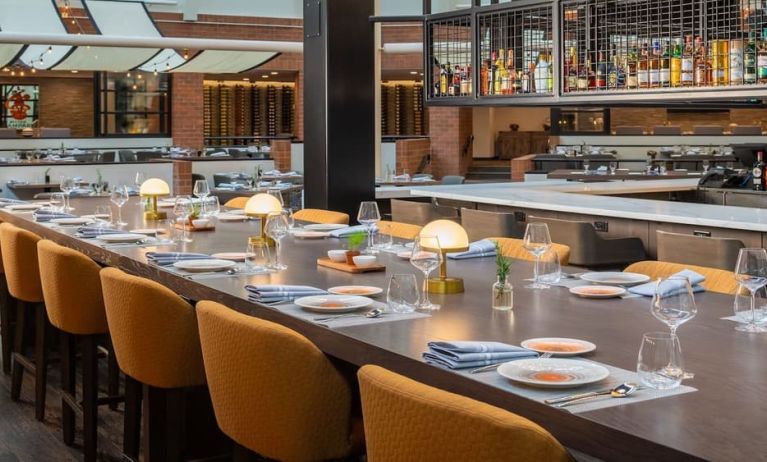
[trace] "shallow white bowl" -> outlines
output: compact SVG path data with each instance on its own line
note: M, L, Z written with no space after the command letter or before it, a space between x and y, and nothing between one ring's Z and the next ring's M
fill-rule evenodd
M372 266L376 264L377 257L372 255L361 255L353 257L353 261L356 266L363 268Z
M346 256L347 252L346 250L330 250L327 252L328 258L334 262L346 262L347 260Z

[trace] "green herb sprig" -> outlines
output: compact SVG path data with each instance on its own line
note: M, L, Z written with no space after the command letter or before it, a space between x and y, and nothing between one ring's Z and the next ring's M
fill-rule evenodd
M497 242L495 242L496 258L496 272L499 280L504 281L511 271L511 263L510 259L506 257L502 254L500 244Z

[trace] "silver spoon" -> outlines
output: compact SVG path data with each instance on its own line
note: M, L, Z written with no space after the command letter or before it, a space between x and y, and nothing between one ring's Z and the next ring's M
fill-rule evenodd
M337 319L351 317L364 317L370 319L374 319L380 317L384 313L383 310L376 308L362 314L347 314L339 315L328 317L314 318L313 321L318 322L324 322L331 321Z
M607 392L596 392L589 396L580 397L575 399L555 404L554 407L560 408L581 403L583 401L595 398L596 397L608 395L613 398L624 398L629 396L641 388L637 386L629 383L624 383L619 385Z

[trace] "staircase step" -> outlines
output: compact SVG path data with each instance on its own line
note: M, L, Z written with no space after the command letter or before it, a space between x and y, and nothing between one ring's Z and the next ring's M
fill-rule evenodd
M509 173L511 170L510 166L497 167L493 167L479 166L471 165L468 171L470 172L483 173L487 172L488 173Z

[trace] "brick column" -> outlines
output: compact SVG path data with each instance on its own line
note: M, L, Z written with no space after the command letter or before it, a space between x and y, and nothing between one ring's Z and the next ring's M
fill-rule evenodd
M271 140L271 150L270 154L275 163L275 168L281 171L287 171L291 170L291 140Z
M448 175L465 175L472 161L472 145L468 143L468 148L465 154L462 152L473 132L472 119L473 110L469 107L430 107L428 111L429 125L429 134L431 141L431 151L432 157L431 170L436 179Z
M407 170L409 174L419 173L417 170L421 163L422 159L430 153L431 147L431 143L429 139L406 139L396 141L396 174L401 175ZM425 173L431 173L431 168L427 166Z
M172 135L174 145L188 147L200 150L204 148L204 111L203 88L203 74L181 73L174 73L172 77L172 112L171 116L172 124Z
M191 195L193 191L192 176L192 162L183 160L173 160L173 188L172 193L175 195Z

